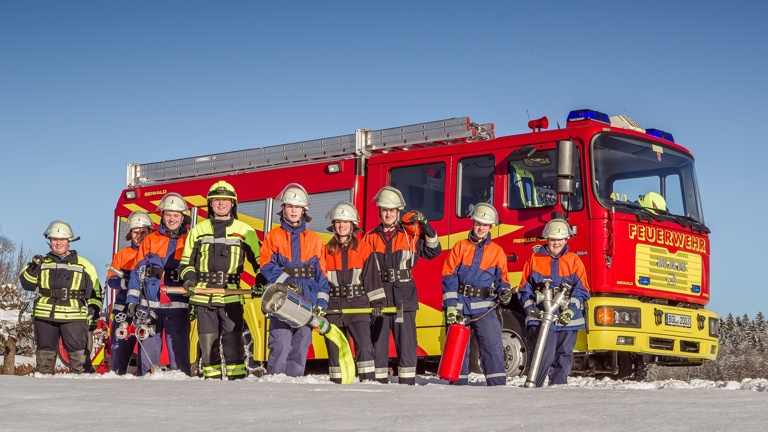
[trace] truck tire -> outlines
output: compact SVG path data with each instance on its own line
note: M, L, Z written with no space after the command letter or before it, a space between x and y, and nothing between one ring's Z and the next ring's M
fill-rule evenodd
M245 352L245 366L247 375L253 375L257 377L260 377L264 375L266 371L265 366L262 362L256 361L253 357L253 348L254 341L252 337L250 329L246 327L243 333L243 337Z
M524 375L528 367L529 350L530 344L527 333L524 330L524 321L521 321L511 310L505 309L501 311L502 323L502 343L504 351L505 369L508 377L515 377Z

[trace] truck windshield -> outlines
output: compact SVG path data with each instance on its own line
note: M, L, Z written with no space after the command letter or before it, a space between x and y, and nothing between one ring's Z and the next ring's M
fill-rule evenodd
M600 134L593 140L592 147L594 190L599 202L605 207L633 213L654 209L650 216L672 218L685 225L685 221L704 225L704 221L695 173L694 162L690 156L661 144L625 136L610 134ZM657 193L647 195L648 199L640 198L650 192Z

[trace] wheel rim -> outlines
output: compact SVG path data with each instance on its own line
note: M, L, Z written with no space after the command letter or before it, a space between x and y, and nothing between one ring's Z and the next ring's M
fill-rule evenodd
M527 361L527 354L525 344L524 342L518 334L512 331L506 329L502 331L502 343L504 355L505 369L507 376L512 377L521 376L525 369Z

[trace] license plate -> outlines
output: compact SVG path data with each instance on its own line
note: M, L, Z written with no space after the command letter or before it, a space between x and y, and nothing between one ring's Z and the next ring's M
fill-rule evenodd
M691 327L691 316L682 315L667 313L666 316L666 324L670 326L682 327L689 328Z

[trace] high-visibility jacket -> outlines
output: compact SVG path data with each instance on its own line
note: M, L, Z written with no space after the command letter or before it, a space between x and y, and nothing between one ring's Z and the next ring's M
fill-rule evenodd
M301 295L317 306L328 309L329 290L324 253L324 245L321 239L317 234L306 227L306 222L303 218L300 224L294 227L281 218L281 226L273 229L266 236L262 247L261 264L262 273L269 283L295 283L301 286Z
M579 256L574 253L568 252L568 244L558 255L553 257L545 246L534 246L534 253L524 267L521 284L518 290L518 298L525 311L527 316L530 310L544 309L536 306L536 292L543 284L543 279L552 279L550 287L559 288L565 281L573 287L568 307L574 311L574 315L568 325L563 326L556 319L551 326L556 330L577 330L585 328L585 321L582 306L590 297L589 289L584 265ZM540 320L529 317L525 320L527 325L540 325ZM558 311L557 316L563 311Z
M107 274L107 286L115 291L112 308L113 313L123 312L126 308L126 304L128 288L128 281L132 270L134 270L136 255L138 251L138 247L132 243L130 246L120 249L113 257L111 264L112 267L123 272L123 277L118 276L114 271L109 270Z
M146 307L165 309L187 309L189 299L182 294L166 294L162 288L183 286L183 282L179 275L179 263L183 254L187 232L186 227L182 225L178 233L170 234L161 222L158 230L151 233L142 241L135 258L135 271L131 272L128 286L127 303L141 304Z
M472 233L469 238L455 244L446 259L442 272L443 303L445 308L451 306L456 307L457 311L466 315L482 313L494 306L494 296L504 289L510 289L506 267L507 260L503 249L497 244L492 242L489 235L483 240L476 244L471 239Z
M333 254L329 253L327 245L324 249L327 269L327 275L330 291L329 310L336 310L351 308L383 307L387 304L377 261L372 249L367 243L358 240L356 249L341 247ZM370 321L370 314L346 314L344 315L328 315L329 322L338 326L348 326L351 322L362 321Z
M102 306L102 298L101 287L94 266L86 259L77 255L76 250L72 250L63 258L49 252L39 266L27 264L20 277L22 288L28 291L39 290L40 297L36 300L33 312L33 318L42 320L62 322L86 320L88 313L87 306L94 306L100 310Z
M239 289L239 278L243 271L246 259L253 267L254 271L258 276L259 268L260 244L255 230L249 225L234 218L226 220L208 219L199 223L190 231L185 243L180 265L182 280L194 282L196 287ZM243 303L243 297L239 295L226 295L216 294L212 295L194 294L189 300L191 304L214 307L220 307L230 303ZM212 278L225 283L214 283Z
M398 222L389 240L387 240L383 225L380 224L372 230L365 234L363 240L371 245L378 261L387 300L387 306L395 306L402 301L404 311L416 311L419 307L418 297L415 284L412 278L411 271L415 266L419 258L431 259L439 255L442 250L437 234L430 224L425 224L419 237L414 238L409 235Z

